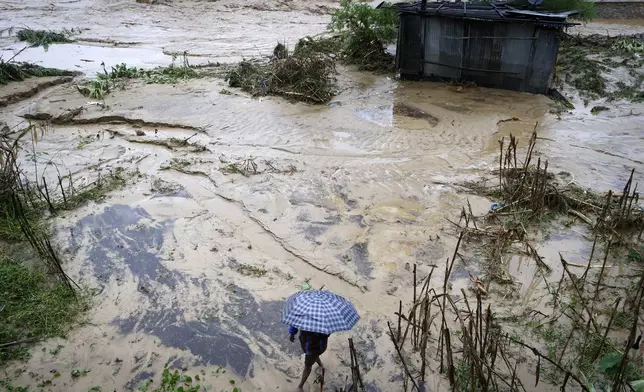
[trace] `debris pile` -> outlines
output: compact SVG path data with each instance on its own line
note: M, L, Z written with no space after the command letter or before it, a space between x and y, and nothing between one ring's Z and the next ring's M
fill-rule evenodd
M284 45L278 44L275 49L273 57L268 62L256 61L242 61L226 75L226 79L230 86L239 88L255 96L277 95L286 97L294 100L315 103L326 103L334 94L334 84L335 64L330 57L314 51L301 50L290 53Z
M639 192L633 182L634 171L631 172L622 194L615 194L611 191L606 194L601 194L595 191L578 186L572 181L566 181L564 177L556 176L548 171L548 163L540 158L534 159L537 136L536 131L531 137L524 160L517 159L517 139L511 135L507 147L503 138L499 140L500 149L499 168L494 173L496 180L485 179L480 182L465 185L478 193L489 197L497 201L489 216L510 216L513 220L522 222L539 221L547 214L558 213L570 214L580 219L595 229L605 229L612 232L616 230L642 230L644 226L644 211L639 203Z

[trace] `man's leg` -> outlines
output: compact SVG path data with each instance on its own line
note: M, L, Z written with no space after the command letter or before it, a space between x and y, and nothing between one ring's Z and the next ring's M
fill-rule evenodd
M302 375L301 381L299 385L298 386L298 391L303 391L303 387L310 374L312 369L312 365L306 365Z
M316 362L319 366L320 368L324 369L324 366L322 362L321 361L320 356L318 356Z
M301 381L298 387L298 391L303 391L303 387L309 376L311 372L313 364L317 362L319 364L321 363L319 359L319 355L306 355L305 358L305 368L303 372Z

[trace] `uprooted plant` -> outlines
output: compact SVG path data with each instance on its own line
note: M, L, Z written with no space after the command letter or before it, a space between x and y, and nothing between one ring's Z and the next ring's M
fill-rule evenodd
M74 42L69 37L74 34L74 29L58 31L44 30L36 30L28 28L17 30L17 37L20 41L24 41L30 43L32 47L42 46L46 52L50 44L57 43L65 43Z
M228 73L226 79L231 87L238 87L254 96L279 95L293 100L314 103L326 103L335 93L334 79L336 59L341 59L344 63L357 65L362 69L376 71L389 71L393 69L393 57L385 49L385 45L395 39L397 33L396 26L397 21L395 9L388 7L374 9L368 5L350 0L342 0L339 9L335 11L328 27L331 36L313 37L308 36L300 39L291 53L286 46L280 43L274 48L272 57L269 62L244 60Z
M258 61L243 61L227 74L226 79L230 86L239 88L255 96L278 95L294 100L315 103L326 103L334 94L334 83L335 65L333 60L328 56L318 52L301 50L292 53L282 44L278 44L274 51L274 54L268 62Z
M272 160L263 160L258 164L254 158L251 157L232 162L227 163L221 167L221 171L228 174L240 174L246 176L267 173L295 174L298 170L294 165L290 164L283 168L278 168Z

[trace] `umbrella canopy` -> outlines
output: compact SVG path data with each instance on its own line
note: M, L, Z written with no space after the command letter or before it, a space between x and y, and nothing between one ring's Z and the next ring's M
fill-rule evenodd
M315 290L297 292L288 298L283 311L282 322L290 326L306 331L326 334L330 334L334 332L350 330L356 324L360 317L355 308L349 301L342 297L327 291Z

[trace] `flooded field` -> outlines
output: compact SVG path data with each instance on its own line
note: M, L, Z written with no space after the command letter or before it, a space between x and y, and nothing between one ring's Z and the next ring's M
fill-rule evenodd
M566 171L578 185L603 191L622 188L632 168L644 173L644 105L621 101L603 103L609 110L591 115L593 105L573 100L577 109L557 115L548 97L506 91L424 82L409 82L340 67L338 81L342 91L327 105L294 104L277 97L254 99L228 87L223 78L202 78L170 85L151 85L134 81L97 103L79 94L70 77L41 78L0 87L0 114L10 127L24 126L29 119L46 123L42 136L24 151L22 167L35 177L46 177L54 183L58 173L71 173L82 186L117 170L126 173L127 186L56 219L57 245L61 248L67 274L94 293L89 317L66 338L38 342L29 361L0 370L0 377L11 377L16 385L37 385L57 370L61 375L43 390L81 392L100 385L103 391L134 389L162 372L164 364L193 373L218 390L240 387L244 391L294 391L303 365L298 346L288 341L287 327L279 323L284 299L308 282L313 288L325 287L352 300L362 317L353 332L332 335L325 358L328 387L343 386L348 370L347 338L353 337L360 356L367 391L399 391L402 374L386 329L401 300L410 299L413 263L422 276L451 256L457 239L452 223L469 199L475 214L487 213L492 201L464 193L456 184L478 178L498 166L498 139L513 134L525 145L536 128L540 155L549 160L552 173ZM299 37L324 32L335 2L274 1L137 3L133 1L76 0L54 3L3 1L0 29L21 26L52 29L82 28L74 43L25 49L15 59L92 74L119 63L148 68L172 63L174 54L186 52L191 64L227 62L270 54L277 41L293 46ZM560 251L574 263L584 263L592 245L587 229L575 227L553 234L538 245L546 263L553 268L552 280L561 278ZM534 279L535 268L526 260L512 259L506 272L522 285L517 294L497 300L500 312L517 314L540 306L542 288ZM2 58L10 58L25 46L6 32L0 39ZM458 265L451 288L457 294L477 268ZM450 384L437 373L430 377L429 390L447 390ZM230 164L257 165L247 176L231 171ZM597 23L577 28L591 33L611 26ZM73 369L89 369L84 377L70 377ZM49 351L62 344L56 356ZM177 138L191 143L172 144ZM78 115L64 115L82 108Z

